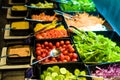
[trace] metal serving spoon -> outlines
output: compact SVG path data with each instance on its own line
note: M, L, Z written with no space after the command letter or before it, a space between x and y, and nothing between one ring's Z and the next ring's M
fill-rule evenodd
M32 63L31 65L33 65L37 63L46 59L50 57L56 57L61 53L59 49L54 48L55 49L53 49L50 51L50 55L47 56L43 58Z

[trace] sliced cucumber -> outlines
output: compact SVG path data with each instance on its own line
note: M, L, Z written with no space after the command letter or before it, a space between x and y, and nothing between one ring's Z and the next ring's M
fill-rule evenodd
M46 75L45 80L52 80L52 77L51 76L47 76Z
M59 66L54 66L52 67L55 72L59 73L60 71Z
M54 72L54 69L52 67L48 67L47 70L49 72Z
M74 72L74 73L76 76L80 74L81 73L79 69L75 69Z
M58 73L57 72L53 72L52 75L52 77L54 77L58 76Z
M60 73L62 74L66 74L67 72L66 68L62 67L61 69L60 67Z

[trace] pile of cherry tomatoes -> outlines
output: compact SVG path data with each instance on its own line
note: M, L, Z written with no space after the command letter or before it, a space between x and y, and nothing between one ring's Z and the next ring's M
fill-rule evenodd
M78 56L76 52L75 51L74 47L71 45L70 40L65 40L67 41L61 40L59 41L55 41L57 42L53 43L50 41L44 41L44 43L38 43L40 42L36 43L36 50L35 48L36 56L37 60L39 60L49 55L51 50L55 48L59 49L61 52L61 54L57 57L52 57L48 58L41 62L39 63L46 63L50 62L48 63L55 62L71 62L75 61L73 62L78 61Z

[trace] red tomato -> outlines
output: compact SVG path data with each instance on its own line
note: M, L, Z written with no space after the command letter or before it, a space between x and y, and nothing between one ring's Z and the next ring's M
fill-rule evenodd
M68 54L70 58L73 58L73 53L70 53Z
M60 43L58 42L56 42L56 47L59 48L60 47Z
M60 42L60 45L64 45L64 41L62 39Z
M67 55L68 53L67 49L66 51L65 49L63 52L64 55Z
M48 46L48 42L46 40L44 43L45 46Z
M49 48L53 48L53 46L52 42L49 42L48 44Z
M46 63L50 61L49 59L45 59L44 62L46 62Z
M67 60L68 63L70 60L71 60L69 56L64 56L65 60Z
M63 52L65 51L65 48L61 48L60 51Z
M41 56L37 56L37 60L39 60L43 58Z
M73 58L75 59L72 59L73 62L77 61L77 59Z
M71 53L76 51L74 50L76 49L72 48L68 50L70 51L68 52L72 52Z
M71 49L72 47L71 43L70 45L69 43L67 46L68 49Z
M36 50L36 53L39 57L41 55L41 51L40 50Z
M40 47L41 45L42 44L38 43L37 42L36 47Z
M54 57L51 58L52 61L56 61L56 58Z
M68 40L66 41L65 42L66 45L70 44L70 41Z
M65 43L62 47L65 48L66 48L66 47Z
M64 60L64 56L61 52L60 56L59 56L61 61L63 61Z
M78 55L75 53L73 53L73 58L76 59L78 58Z
M64 59L62 62L66 62L68 61Z
M45 44L40 45L42 46L42 48L46 47L43 45Z
M46 53L42 53L41 56L42 58L46 57Z
M43 48L39 46L40 47L36 47L36 50L41 50Z
M44 48L46 48L48 51L49 47L48 46Z
M41 39L42 37L40 34L36 34L35 36L37 39Z

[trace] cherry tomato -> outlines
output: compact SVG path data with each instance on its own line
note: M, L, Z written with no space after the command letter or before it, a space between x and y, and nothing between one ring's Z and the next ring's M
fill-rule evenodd
M48 46L48 42L46 40L44 43L45 46Z
M68 53L67 49L66 51L65 49L63 52L64 55L67 55Z
M42 53L41 56L42 58L46 57L46 53Z
M66 45L70 44L70 41L68 40L66 41L65 42Z
M62 62L66 62L68 61L64 59Z
M45 44L40 45L42 46L42 48L46 47L43 45Z
M37 42L36 47L40 47L41 45L42 44L38 43Z
M76 59L78 58L78 55L75 53L73 53L73 58Z
M41 51L40 50L36 50L36 53L39 57L41 55Z
M73 53L70 53L68 54L70 58L73 58Z
M35 36L37 39L41 39L42 37L40 34L36 34Z
M41 56L37 56L37 60L39 60L43 58Z
M49 48L47 45L46 49L48 50Z
M77 59L73 58L75 59L72 59L73 62L77 61Z
M60 45L64 45L64 41L62 39L60 42Z
M50 61L49 59L45 59L44 62L46 62L46 63Z
M72 52L70 53L75 52L75 49L73 47L70 49L69 48L69 52Z
M65 60L67 60L68 63L70 61L70 57L68 56L64 56Z
M60 56L59 56L61 61L63 61L64 60L64 56L61 52Z
M40 47L36 47L36 50L41 50L43 48L39 46Z
M63 48L67 48L66 47L65 43L64 45L62 45Z
M69 43L67 46L68 49L71 49L72 47L71 43L70 45Z
M57 61L55 57L53 57L52 56L51 61L55 61L56 62Z
M58 42L56 42L56 47L59 48L60 47L60 43Z
M52 42L49 42L48 44L49 48L53 48L53 46Z

